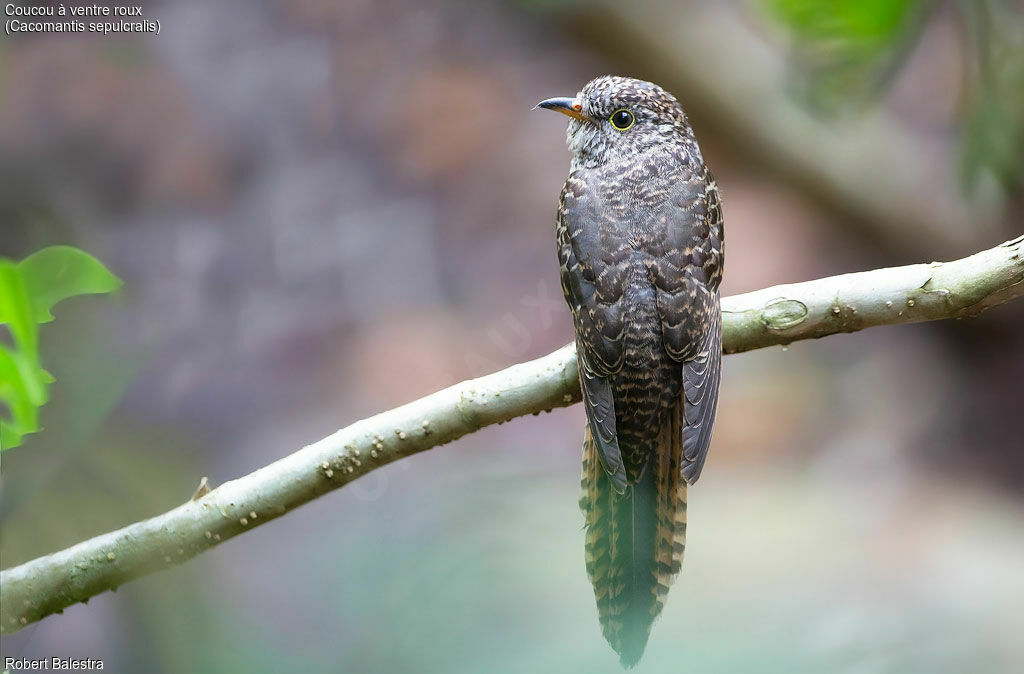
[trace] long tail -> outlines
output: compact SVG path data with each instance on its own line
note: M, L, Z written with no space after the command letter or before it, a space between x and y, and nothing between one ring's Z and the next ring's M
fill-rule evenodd
M624 666L631 667L637 663L645 648L653 621L661 612L670 584L680 569L685 543L686 521L686 484L681 475L682 437L681 403L677 405L658 437L656 448L640 480L620 495L615 492L600 462L588 427L584 439L582 493L580 504L586 520L586 568L594 588L602 631Z

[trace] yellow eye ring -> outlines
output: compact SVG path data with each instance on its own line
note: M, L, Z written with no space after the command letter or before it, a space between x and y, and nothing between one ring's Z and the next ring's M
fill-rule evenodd
M622 131L627 130L633 126L635 122L635 117L631 112L625 109L618 109L609 116L609 123L616 129Z

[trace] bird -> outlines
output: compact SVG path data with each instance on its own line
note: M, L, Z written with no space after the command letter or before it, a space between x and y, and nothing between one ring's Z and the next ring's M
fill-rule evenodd
M680 570L685 546L687 486L696 483L704 465L715 421L721 371L721 313L719 288L724 268L724 233L721 196L684 112L674 95L649 81L610 75L593 79L574 97L548 98L535 106L568 115L567 144L572 157L557 209L556 234L562 291L573 317L580 386L586 415L580 504L585 520L585 563L593 586L602 633L627 669L641 658L672 582Z

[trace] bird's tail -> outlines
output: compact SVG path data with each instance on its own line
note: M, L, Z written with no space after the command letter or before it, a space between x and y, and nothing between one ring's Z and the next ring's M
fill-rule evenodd
M624 666L631 667L637 663L645 648L653 621L661 612L669 586L680 568L685 544L686 522L686 483L681 475L682 435L681 403L677 403L657 440L657 446L639 481L620 495L615 492L598 456L588 426L584 439L582 493L580 504L586 520L586 568L594 588L602 631Z

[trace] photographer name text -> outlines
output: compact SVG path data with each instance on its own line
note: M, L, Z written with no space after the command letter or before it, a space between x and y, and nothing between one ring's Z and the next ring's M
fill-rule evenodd
M9 672L24 671L70 671L93 670L104 670L103 660L91 658L71 658L49 657L37 659L5 657L4 662L4 670Z

